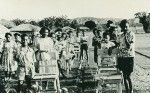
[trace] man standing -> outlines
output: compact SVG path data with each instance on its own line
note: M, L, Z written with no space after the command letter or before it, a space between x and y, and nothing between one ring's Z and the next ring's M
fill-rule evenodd
M122 32L118 38L119 47L118 45L119 50L117 60L118 63L117 66L118 69L123 72L124 83L125 85L126 93L133 93L132 84L130 77L132 72L133 72L134 58L135 54L134 53L134 48L135 38L134 33L129 30L129 24L127 20L125 19L123 20L122 20L120 24L121 30Z
M101 47L101 42L102 36L101 38L100 33L98 29L94 29L93 31L94 37L92 39L92 45L94 48L94 62L97 63L98 66L98 49L102 48Z

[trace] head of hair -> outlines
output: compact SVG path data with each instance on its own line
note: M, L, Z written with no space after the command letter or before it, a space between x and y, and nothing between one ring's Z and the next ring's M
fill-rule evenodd
M56 32L61 31L62 33L62 29L60 28L58 28L54 31Z
M15 33L14 36L16 37L17 36L21 36L21 34L19 33Z
M29 36L27 34L22 34L21 36L21 40L22 40L26 39L24 38Z
M43 35L43 34L47 29L49 33L50 31L50 29L46 27L42 27L39 33L42 35Z
M119 25L121 28L125 26L126 23L129 23L127 19L123 19L120 23Z
M108 20L106 24L106 27L110 27L110 24L114 23L112 22L114 21Z
M53 32L51 32L49 36L52 37L53 34L56 34Z
M103 38L108 38L106 37L110 34L108 33L104 33L103 36Z
M6 39L8 35L12 36L12 34L10 33L6 33L5 35Z
M67 35L66 33L62 33L61 37L62 39L65 34L66 37L63 39L67 39Z

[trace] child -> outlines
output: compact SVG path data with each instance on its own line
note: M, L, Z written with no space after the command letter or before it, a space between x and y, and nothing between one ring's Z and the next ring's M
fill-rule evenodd
M112 65L114 64L109 62L111 61L112 62L116 61L115 60L115 59L112 55L112 49L114 48L115 44L114 43L110 41L110 36L108 35L107 34L104 38L104 39L101 44L101 66L105 66Z
M5 75L5 80L7 80L11 78L12 74L12 72L16 71L17 70L13 68L16 68L16 61L14 59L14 42L12 40L12 34L8 33L6 33L5 36L6 40L4 42L2 50L2 66L4 67Z
M88 63L88 46L87 37L85 35L84 29L82 32L82 36L80 40L80 61L82 59L83 61L83 51L85 51L86 55L86 59Z
M28 46L29 42L29 37L27 35L23 35L21 36L22 38L22 46L20 52L18 56L19 60L18 73L18 80L19 78L18 87L18 93L20 93L20 89L22 85L24 80L26 81L27 87L29 90L31 86L31 79L34 75L35 73L35 69L34 64L36 61L35 57L35 53L34 53L33 49Z

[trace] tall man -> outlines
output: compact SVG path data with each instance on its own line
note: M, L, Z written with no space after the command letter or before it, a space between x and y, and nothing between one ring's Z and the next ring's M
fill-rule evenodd
M122 20L120 24L121 30L122 32L118 38L119 48L118 46L119 50L119 51L117 59L118 65L117 63L117 68L123 72L124 83L126 91L126 93L133 93L132 84L130 77L132 72L133 72L134 56L135 56L134 52L134 48L135 38L134 33L129 30L129 25L128 21L124 19L125 20Z

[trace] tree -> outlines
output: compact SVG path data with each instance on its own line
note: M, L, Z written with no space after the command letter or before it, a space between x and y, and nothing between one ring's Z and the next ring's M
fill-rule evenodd
M78 24L77 20L72 20L71 24L70 22L70 27L75 28L73 29L77 29L79 26L79 22Z
M93 21L86 21L85 24L85 26L89 28L90 29L94 29L96 26L95 22Z
M134 15L136 16L134 17L139 18L139 22L142 23L143 27L143 29L145 32L146 33L150 33L150 15L148 15L147 17L146 12L139 12Z
M38 23L35 21L30 21L29 24L33 25L38 26Z
M55 21L55 17L47 17L49 18L45 18L37 23L40 25L38 26L43 27L44 26L48 28L52 28L53 24L54 26Z
M26 20L16 19L12 20L12 23L13 21L16 25L17 26L21 24L23 24L27 23Z
M37 23L40 25L38 26L43 27L44 26L48 28L52 28L54 26L58 28L60 27L61 28L65 26L69 26L70 24L70 20L66 18L68 17L63 16L61 17L51 17L45 18Z
M55 20L54 26L56 27L60 27L60 28L65 26L69 26L70 25L69 18L68 20L66 16L61 16L63 17L57 17Z

